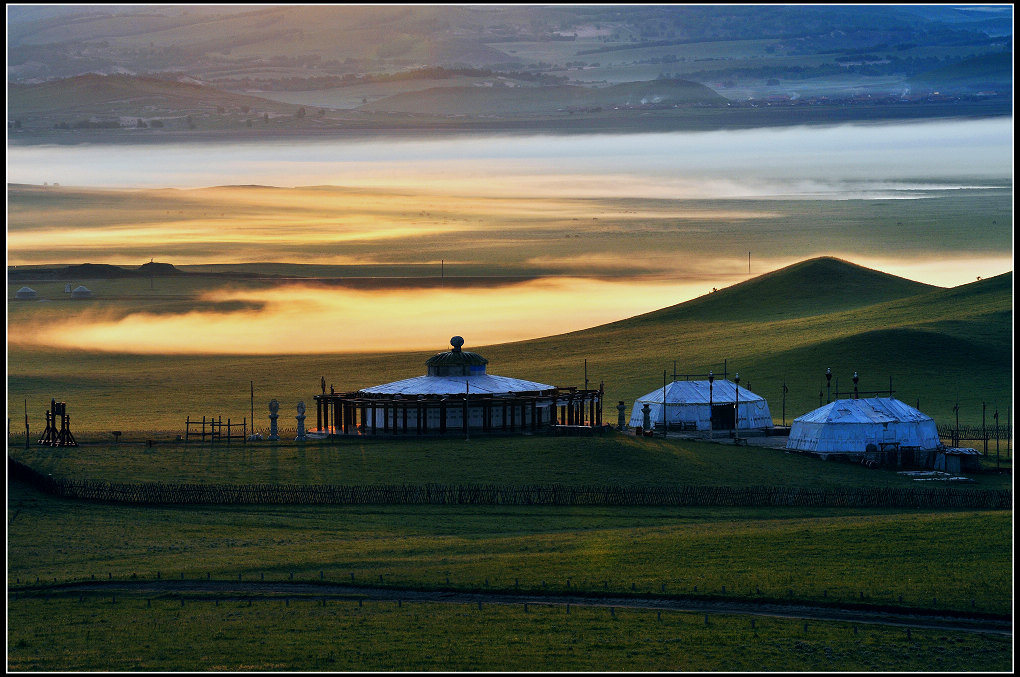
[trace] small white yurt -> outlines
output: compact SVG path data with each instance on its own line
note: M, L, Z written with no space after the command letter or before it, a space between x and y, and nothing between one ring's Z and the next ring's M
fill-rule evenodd
M922 450L934 450L940 443L934 420L918 410L892 397L869 398L836 400L795 419L792 424L787 449L819 453L864 454L869 443L878 447L883 443L897 443L902 447L916 447Z
M75 299L92 298L92 291L82 285L77 287L71 291L71 298Z
M717 379L710 385L708 380L676 380L635 400L629 424L633 428L641 428L643 424L643 409L645 404L649 404L651 425L661 427L664 422L671 429L697 431L770 428L774 425L766 399L729 380ZM735 404L740 410L735 413ZM665 399L665 413L662 407Z
M27 287L23 287L16 291L15 295L15 299L24 300L29 300L37 298L37 293L34 289Z

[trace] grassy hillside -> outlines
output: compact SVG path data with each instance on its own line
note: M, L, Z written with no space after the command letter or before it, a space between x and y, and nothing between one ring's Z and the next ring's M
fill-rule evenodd
M16 116L55 114L104 115L140 115L164 112L182 113L191 110L214 111L219 107L237 108L244 106L261 110L291 110L296 107L251 96L231 93L198 84L168 79L125 75L107 75L87 74L70 78L26 85L10 84L8 88L8 115Z
M997 52L973 57L951 65L933 69L917 75L910 80L913 85L955 90L964 89L992 89L1001 88L1012 89L1013 71L1013 55L1009 52Z
M370 112L399 112L438 115L508 115L532 113L552 113L561 109L624 106L638 106L652 104L668 105L715 104L725 103L725 99L704 85L682 80L664 79L645 82L635 82L596 88L564 85L536 87L441 87L394 95L361 106L359 110Z
M935 290L937 287L895 276L831 257L819 257L794 264L687 302L623 321L627 324L656 323L673 320L717 321L722 320L772 320L823 314L852 309Z

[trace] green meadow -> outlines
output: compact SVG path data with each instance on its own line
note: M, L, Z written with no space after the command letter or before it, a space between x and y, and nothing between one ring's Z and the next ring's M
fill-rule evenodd
M150 448L143 443L95 444L77 448L19 447L12 444L8 454L41 472L60 477L130 483L153 482L239 484L292 484L401 485L405 484L617 486L637 487L677 485L837 487L916 486L920 484L891 470L871 470L857 464L827 462L773 448L725 445L704 442L640 438L621 433L595 437L514 436L465 439L390 440L367 437L337 441L225 444L161 442ZM967 488L1011 488L1010 476L980 473ZM1006 465L1005 442L1000 459Z
M282 601L190 600L183 606L177 600L130 597L78 599L60 597L8 599L9 636L8 668L17 671L73 670L388 671L666 670L671 671L896 671L917 669L920 664L939 671L1009 671L1012 645L1008 637L950 631L914 629L908 637L902 628L829 622L802 623L790 619L713 615L707 621L699 614L620 609L611 614L603 608L530 605L527 613L519 606L475 606L461 604L331 601L324 606L314 599Z
M52 498L14 484L8 503L8 574L13 588L73 580L201 578L223 579L329 581L431 589L577 591L620 594L670 594L749 599L885 605L1007 614L1011 607L1011 516L1010 512L812 509L441 506L364 506L146 507L96 504Z

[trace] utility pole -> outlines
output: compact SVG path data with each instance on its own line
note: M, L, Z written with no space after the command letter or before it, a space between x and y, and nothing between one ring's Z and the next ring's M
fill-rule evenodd
M982 428L983 448L983 452L985 456L987 456L988 448L988 441L986 429L986 403L982 401Z
M995 411L993 415L993 419L995 420L996 448L996 467L998 472L1000 467L999 446L999 415L996 402Z
M663 403L662 407L663 411L663 436L666 437L667 435L667 424L666 405L667 395L667 385L666 381L667 373L664 369L663 376Z
M782 389L782 424L785 428L785 407L786 395L788 391L787 385L784 378Z

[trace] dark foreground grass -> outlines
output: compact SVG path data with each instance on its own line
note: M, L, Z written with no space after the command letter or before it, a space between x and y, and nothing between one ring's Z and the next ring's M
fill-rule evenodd
M379 602L302 599L245 601L186 601L132 597L87 597L82 601L75 597L9 599L8 669L15 670L231 670L235 671L294 670L328 671L361 670L522 670L849 671L1009 671L1011 663L1011 641L1009 637L938 630L911 630L886 626L823 622L756 617L721 614L706 618L700 614L595 608L534 605L514 606Z
M1007 613L1011 610L1011 514L1007 512L941 512L824 509L476 507L459 506L255 507L154 508L96 504L51 498L16 484L11 486L8 529L8 573L12 588L56 581L170 577L269 580L338 581L422 588L562 590L635 594L710 594L732 599L753 597L821 602L847 602Z
M41 472L69 478L85 478L116 482L158 482L256 484L451 484L647 486L690 485L737 486L760 485L819 487L928 486L887 470L869 470L857 464L828 462L776 449L637 437L615 433L604 436L583 438L542 436L431 440L387 440L369 439L298 444L291 442L223 445L164 443L151 447L136 442L73 448L13 447L8 453ZM980 473L968 487L1010 488L1010 476Z

